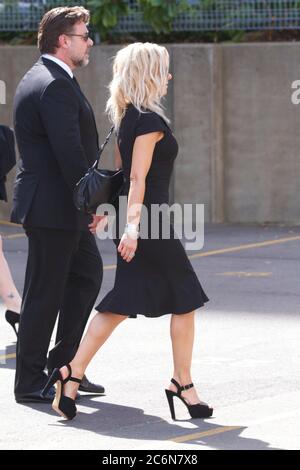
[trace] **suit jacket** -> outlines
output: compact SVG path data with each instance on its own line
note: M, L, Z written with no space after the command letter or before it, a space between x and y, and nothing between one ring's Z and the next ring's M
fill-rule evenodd
M13 130L6 126L0 124L0 200L7 201L7 195L5 186L6 176L9 172L16 164L15 143Z
M41 57L26 74L18 85L14 100L14 126L20 155L19 168L15 184L11 221L21 223L25 226L29 226L76 230L88 230L88 225L91 221L91 217L78 211L73 202L73 190L77 182L95 161L99 150L98 135L94 116L91 106L83 94L77 82L61 67L51 60Z

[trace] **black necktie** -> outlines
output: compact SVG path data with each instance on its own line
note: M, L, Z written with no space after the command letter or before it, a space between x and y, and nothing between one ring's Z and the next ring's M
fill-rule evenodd
M75 76L74 75L72 79L76 86L80 89L80 86Z

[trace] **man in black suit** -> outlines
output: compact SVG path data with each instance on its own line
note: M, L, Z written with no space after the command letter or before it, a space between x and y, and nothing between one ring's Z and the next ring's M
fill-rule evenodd
M14 102L14 124L20 156L19 171L16 179L11 221L23 224L28 238L28 257L17 349L17 361L15 387L16 402L41 401L52 401L54 392L53 388L44 399L40 393L48 379L44 371L47 361L47 353L58 312L59 318L56 345L49 355L48 370L61 366L72 359L80 342L83 332L101 285L103 272L102 261L93 236L90 232L99 219L81 213L75 208L72 198L73 190L77 182L86 172L96 159L99 147L95 118L91 107L81 90L73 74L75 68L88 65L89 51L93 44L88 33L89 12L82 7L58 7L47 12L39 25L38 43L42 56L26 74L18 85ZM104 393L104 387L92 384L84 377L80 390Z

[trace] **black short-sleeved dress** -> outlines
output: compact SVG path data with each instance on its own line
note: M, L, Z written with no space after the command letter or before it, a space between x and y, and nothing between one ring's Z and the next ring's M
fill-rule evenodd
M205 294L181 243L170 223L171 235L170 239L166 239L161 236L157 239L147 238L139 238L135 257L128 263L122 259L121 255L117 252L117 266L114 287L104 298L96 308L98 312L110 312L135 317L139 314L149 317L157 317L167 314L181 314L190 312L204 305L209 300ZM123 195L128 195L130 182L129 181L134 140L138 136L157 131L164 131L164 137L156 144L151 165L146 180L146 189L143 203L148 209L153 204L169 203L169 185L174 163L178 150L177 142L166 122L155 112L140 113L133 105L129 105L123 118L119 129L117 139L120 150L126 182ZM118 246L120 240L118 235L114 242Z

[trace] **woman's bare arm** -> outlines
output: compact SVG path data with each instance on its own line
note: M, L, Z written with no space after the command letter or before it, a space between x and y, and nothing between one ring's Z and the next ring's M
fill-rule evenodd
M149 170L152 162L153 154L156 143L161 139L162 132L154 132L143 135L137 137L134 144L130 177L130 187L128 196L127 219L127 223L138 225L140 221L141 209L137 206L142 205L144 199L146 179Z
M137 227L140 222L142 205L144 200L146 185L146 178L151 165L154 149L157 142L162 138L163 134L162 132L154 132L143 135L137 137L134 144L130 177L130 185L128 197L127 214L127 224L133 224ZM135 252L137 248L137 239L132 238L125 233L122 237L119 245L118 250L124 260L130 262L132 258L130 254Z

